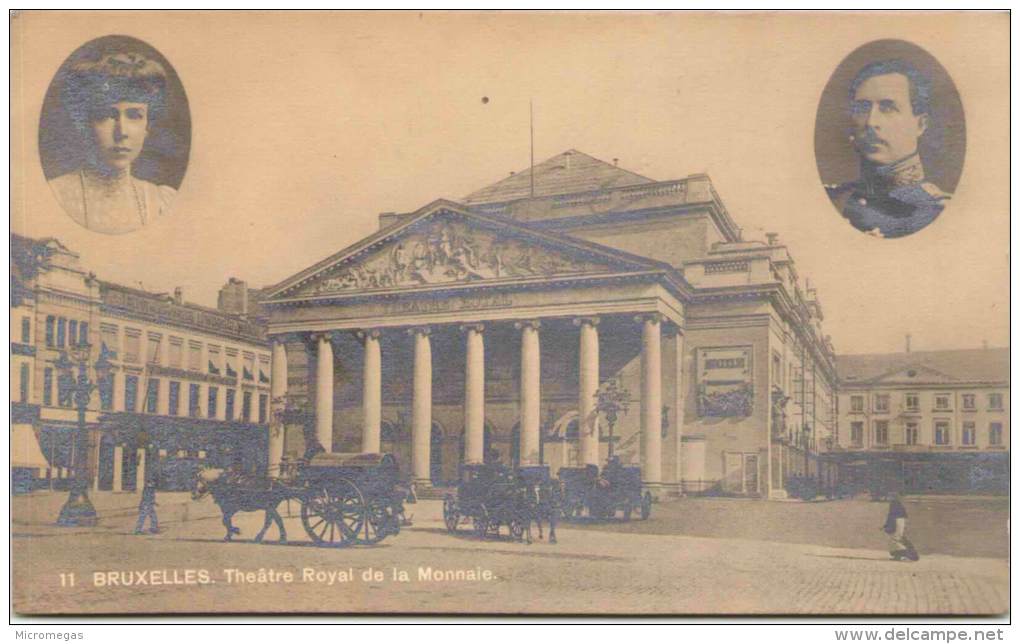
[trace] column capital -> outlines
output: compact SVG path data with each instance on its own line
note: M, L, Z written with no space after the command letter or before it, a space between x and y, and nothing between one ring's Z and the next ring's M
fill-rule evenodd
M356 334L358 338L364 340L369 338L374 339L380 338L381 334L381 330L376 328L371 328L367 329L362 329L357 331Z
M642 313L634 316L635 323L636 322L642 323L646 321L651 321L657 323L661 323L665 321L665 317L661 313L655 312L650 312L648 313Z
M583 325L598 326L600 322L600 318L597 316L581 316L573 319L573 325L579 327Z
M309 332L307 335L308 340L313 344L315 344L322 340L325 340L332 343L334 335L332 331L317 331L315 332Z
M526 328L537 330L541 327L541 321L538 319L532 319L528 320L524 320L518 321L514 323L514 328L518 330L522 330Z
M411 336L420 335L428 336L431 334L432 330L430 326L417 326L406 329L406 333Z
M270 344L285 344L297 341L303 341L304 339L301 333L283 332L285 333L270 334L267 338Z
M483 323L466 323L468 324L463 324L459 327L462 332L474 331L478 333L484 332L485 326Z
M681 336L685 335L682 327L674 321L666 319L663 324L663 332L669 337Z

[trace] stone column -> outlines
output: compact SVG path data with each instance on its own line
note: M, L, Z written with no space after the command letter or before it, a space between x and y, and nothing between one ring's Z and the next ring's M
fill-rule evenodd
M430 459L432 415L432 358L429 327L410 329L414 339L414 358L412 416L412 475L415 482L427 484L431 482Z
M226 412L226 400L228 387L222 384L217 384L217 396L216 419L220 421L227 421Z
M540 379L541 367L540 363L541 357L539 333L540 321L532 320L514 324L521 332L520 419L520 463L526 466L539 464L541 399Z
M115 445L113 452L113 475L112 492L121 492L123 489L123 447L119 445Z
M125 412L125 374L123 369L118 369L112 372L113 382L113 411L118 412Z
M641 385L641 412L640 417L642 436L642 477L644 485L657 486L661 483L661 460L662 397L661 384L661 315L651 314L637 317L642 324Z
M600 459L598 423L596 408L596 396L599 385L599 338L598 331L599 317L574 319L574 324L580 327L579 352L579 379L578 402L580 446L580 459L582 465L592 464L599 465Z
M272 477L279 477L284 448L284 435L285 429L280 415L285 407L287 387L287 358L285 346L281 338L273 338L272 342L271 365L271 393L269 414L268 461L268 474Z
M333 351L330 334L320 334L314 337L317 349L316 382L316 438L326 452L332 452L333 416L334 403L333 394L333 373L334 369L333 356Z
M165 416L169 415L169 379L161 376L157 381L157 392L156 413L159 415Z
M136 475L136 492L141 493L144 486L146 471L146 450L143 448L137 450L136 455L137 460Z
M674 369L674 406L675 410L673 423L676 443L676 449L675 453L676 463L675 481L678 492L683 493L682 485L685 474L683 468L683 438L684 434L685 400L684 377L685 343L684 335L680 329L674 327L674 333L672 340L674 345L673 354L675 358Z
M363 380L363 418L362 453L379 453L381 449L382 382L380 332L373 329L363 331L359 333L364 343Z
M469 324L461 327L466 331L465 419L465 444L464 461L468 464L484 463L484 414L485 392L484 343L483 335L484 324Z

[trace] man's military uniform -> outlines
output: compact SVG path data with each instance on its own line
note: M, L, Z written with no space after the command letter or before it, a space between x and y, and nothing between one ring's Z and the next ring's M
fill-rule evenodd
M885 238L899 237L911 234L928 225L941 213L951 196L926 179L920 157L916 154L899 162L885 166L867 166L862 169L862 179L834 186L825 186L830 199L845 218L859 230Z

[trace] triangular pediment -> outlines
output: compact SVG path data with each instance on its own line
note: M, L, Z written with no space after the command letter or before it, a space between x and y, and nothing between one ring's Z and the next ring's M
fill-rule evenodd
M922 365L911 365L909 366L901 367L875 378L872 382L886 384L907 384L916 383L920 384L951 383L957 382L957 379L930 367Z
M539 280L556 277L626 273L662 269L659 263L582 241L534 230L509 222L461 210L449 202L437 202L397 225L368 238L271 289L269 300L395 291L429 287Z

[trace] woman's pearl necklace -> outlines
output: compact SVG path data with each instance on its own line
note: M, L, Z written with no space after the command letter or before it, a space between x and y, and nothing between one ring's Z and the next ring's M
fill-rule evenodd
M140 223L144 224L146 219L146 209L133 178L129 172L128 179L133 194L137 212ZM88 194L86 185L84 169L79 169L79 176L82 189L83 211L84 219L87 226L89 219Z

